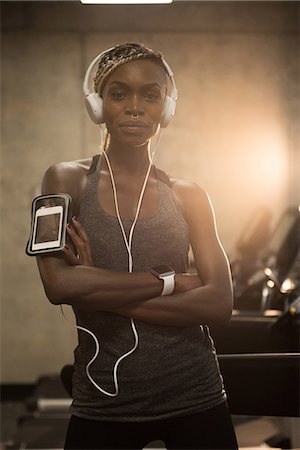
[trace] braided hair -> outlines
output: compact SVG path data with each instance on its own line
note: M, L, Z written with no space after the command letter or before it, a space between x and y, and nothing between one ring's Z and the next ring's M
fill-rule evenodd
M133 42L131 43L127 43L121 44L104 53L100 59L98 65L98 69L94 78L94 89L97 94L101 96L106 82L110 74L118 67L123 64L134 60L151 58L161 64L165 68L162 61L163 57L160 53L156 52L142 44L137 42Z

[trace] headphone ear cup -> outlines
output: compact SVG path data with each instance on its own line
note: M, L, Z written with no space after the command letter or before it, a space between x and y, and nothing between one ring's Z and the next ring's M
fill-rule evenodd
M86 106L89 116L94 123L99 124L103 123L104 121L103 108L103 103L102 99L98 94L94 92L95 93L91 93L85 97L85 100Z
M169 123L175 112L176 102L172 97L168 96L166 96L164 107L164 111L162 116L161 123L160 123L162 128L163 128L167 127Z

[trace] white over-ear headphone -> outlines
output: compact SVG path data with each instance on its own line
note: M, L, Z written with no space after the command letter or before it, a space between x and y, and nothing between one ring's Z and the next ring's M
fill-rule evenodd
M103 104L102 98L95 92L90 92L88 87L90 74L93 68L104 54L112 50L114 47L103 52L96 56L89 66L86 72L84 79L83 86L83 90L85 97L85 102L88 113L91 119L94 123L99 124L104 123ZM176 103L177 97L177 90L175 82L174 75L170 67L163 58L161 60L169 76L172 86L171 95L169 96L167 95L165 99L164 109L160 125L164 128L168 125L175 112Z

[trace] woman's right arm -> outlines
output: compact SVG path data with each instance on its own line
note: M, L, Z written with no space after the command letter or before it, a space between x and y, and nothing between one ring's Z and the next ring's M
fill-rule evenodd
M37 263L46 294L52 304L69 304L74 307L92 310L113 311L123 307L130 306L137 302L159 296L162 290L162 281L158 279L149 272L139 273L115 272L82 264L78 265L71 265L64 254L37 256ZM51 167L46 173L43 180L42 189L42 194L65 193L71 194L74 214L78 214L81 195L85 185L87 168L78 162L72 163L62 163ZM190 289L199 282L197 277L186 277L177 275L176 292Z

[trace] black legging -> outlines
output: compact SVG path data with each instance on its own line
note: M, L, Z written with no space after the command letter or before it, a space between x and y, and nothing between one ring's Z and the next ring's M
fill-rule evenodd
M235 450L238 448L234 430L226 402L216 407L200 413L170 419L147 422L110 422L84 419L74 416L71 417L67 433L65 445L65 450L88 450L92 449L97 450L120 449L141 450L149 443L156 440L162 440L168 450L199 449Z

